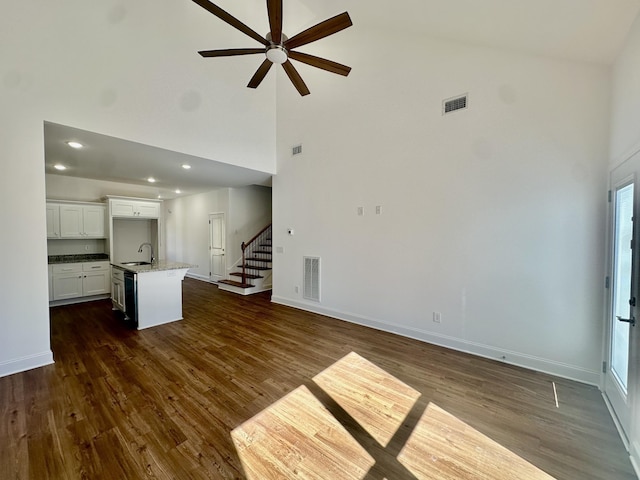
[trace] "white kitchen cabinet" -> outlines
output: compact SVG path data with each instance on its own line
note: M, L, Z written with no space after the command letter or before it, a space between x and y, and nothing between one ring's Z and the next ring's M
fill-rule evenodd
M49 301L53 301L53 265L48 265L48 283L49 297Z
M113 268L111 282L112 280L111 291L111 297L114 309L118 309L124 312L125 310L125 302L124 279L124 273L121 269Z
M51 203L47 203L46 208L46 216L47 234L47 238L60 238L60 205Z
M83 284L82 263L76 263L74 264L59 264L53 265L53 300L64 300L83 296L82 290Z
M86 205L62 204L60 207L59 219L60 217L60 238L105 238L105 207L101 205Z
M160 217L160 204L159 202L122 199L110 199L110 209L112 217L139 218L156 219Z
M54 301L106 294L110 293L109 270L109 262L93 262L62 264L58 264L52 265L52 289L53 295L49 298Z
M83 296L90 296L104 294L108 294L110 291L109 270L109 262L85 262L83 265Z

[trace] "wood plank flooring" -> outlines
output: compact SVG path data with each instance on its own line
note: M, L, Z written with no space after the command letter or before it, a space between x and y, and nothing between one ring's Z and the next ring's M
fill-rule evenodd
M184 321L139 331L128 329L106 301L51 309L52 343L56 364L0 379L0 479L246 479L293 478L390 480L403 479L589 479L624 480L637 478L597 388L436 347L427 344L270 303L268 293L242 298L206 283L184 279ZM559 404L556 408L552 381L557 387Z

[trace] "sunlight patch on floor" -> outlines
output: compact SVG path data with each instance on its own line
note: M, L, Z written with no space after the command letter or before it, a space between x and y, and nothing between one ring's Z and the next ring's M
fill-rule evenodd
M313 378L314 382L328 394L382 446L387 446L389 442L409 413L421 394L417 391L354 352L352 352Z
M374 459L349 434L345 429L313 395L306 387L301 386L231 432L231 436L243 465L247 478L251 480L298 478L344 480L360 480L375 463Z
M434 404L430 403L399 455L398 460L419 479L452 479L456 478L473 479L528 480L554 480L549 475Z
M409 415L421 396L419 392L356 353L352 352L313 378L314 383L328 395L384 449L386 454L391 453L406 476L422 480L494 479L507 480L554 480L549 475L431 402ZM375 449L366 450L306 386L301 386L232 431L231 435L248 480L305 478L309 479L362 480L376 464ZM411 430L393 438L405 422ZM395 478L396 473L386 472L388 478Z

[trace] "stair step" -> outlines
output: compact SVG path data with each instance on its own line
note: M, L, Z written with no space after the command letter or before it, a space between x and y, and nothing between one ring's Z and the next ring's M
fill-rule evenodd
M241 288L251 288L255 286L253 285L248 283L244 283L232 280L222 280L217 283L221 283Z
M252 252L255 254L272 254L272 250L265 250L259 249Z
M272 259L270 258L252 257L248 257L244 260L252 261L256 261L270 263L272 262Z
M260 266L250 265L244 265L245 269L254 270L264 271L265 270L270 270L273 268L269 267ZM242 268L242 266L237 267L240 268Z
M245 273L245 278L252 280L255 279L259 279L264 278L264 277L257 275L256 275ZM242 273L240 272L234 272L229 275L242 277Z

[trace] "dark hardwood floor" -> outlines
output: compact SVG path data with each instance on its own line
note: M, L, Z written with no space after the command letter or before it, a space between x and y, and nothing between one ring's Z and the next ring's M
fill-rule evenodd
M52 345L56 364L0 379L0 479L214 479L313 478L335 480L340 478L375 479L539 478L620 480L637 478L597 388L456 352L317 315L269 303L269 293L243 298L189 278L184 283L184 321L140 331L128 329L106 300L51 309ZM554 401L553 381L558 393L559 409Z

